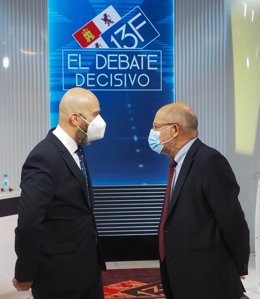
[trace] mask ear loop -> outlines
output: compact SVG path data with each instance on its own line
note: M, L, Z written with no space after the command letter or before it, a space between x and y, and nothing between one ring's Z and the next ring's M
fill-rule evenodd
M89 124L91 123L89 122L82 116L78 113L76 114L82 119Z
M81 130L80 126L77 126L77 127L80 131L86 135L87 135L87 131L86 133L82 128Z
M160 143L163 145L169 142L175 138L173 137L168 140ZM174 123L173 125L172 125L169 127L160 132L161 133L167 130L175 125Z
M87 132L86 132L78 125L77 124L77 128L83 133L87 136L88 136ZM78 113L76 114L89 125L90 123L82 116Z

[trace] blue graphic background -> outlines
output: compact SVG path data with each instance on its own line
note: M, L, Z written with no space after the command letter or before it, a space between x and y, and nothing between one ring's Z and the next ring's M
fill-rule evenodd
M165 184L169 162L167 157L155 153L150 150L147 140L156 111L162 106L173 101L174 89L174 5L173 0L165 0L160 2L153 0L133 0L129 1L115 0L106 1L86 0L65 0L61 1L48 0L49 24L49 58L50 80L50 113L51 127L56 127L58 120L58 108L59 102L65 92L63 88L62 75L62 50L75 49L81 49L72 34L96 16L111 4L117 10L122 18L138 5L149 19L158 32L160 36L147 45L146 50L162 50L162 91L126 91L122 90L112 91L93 91L99 99L101 107L101 115L107 123L107 127L104 139L97 141L86 147L88 161L93 183L99 185Z

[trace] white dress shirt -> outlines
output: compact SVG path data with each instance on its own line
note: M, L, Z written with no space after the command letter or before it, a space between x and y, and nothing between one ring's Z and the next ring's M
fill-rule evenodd
M80 168L81 168L79 158L77 154L74 152L77 150L78 146L74 139L73 139L58 125L54 130L52 133L60 140L70 153L75 161L79 167Z

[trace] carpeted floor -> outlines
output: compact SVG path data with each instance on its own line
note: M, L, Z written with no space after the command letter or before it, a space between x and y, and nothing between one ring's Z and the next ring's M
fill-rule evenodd
M109 270L103 274L103 278L105 297L107 299L132 299L136 298L141 299L160 299L165 298L163 294L162 288L160 280L160 274L158 268L144 268L142 269L131 269Z

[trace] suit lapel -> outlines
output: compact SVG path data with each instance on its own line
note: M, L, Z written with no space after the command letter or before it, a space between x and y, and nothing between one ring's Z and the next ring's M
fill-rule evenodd
M183 186L188 175L194 159L194 156L198 149L201 144L201 142L198 138L192 145L187 153L182 166L179 173L171 198L168 212L168 216L169 216L177 201Z
M70 153L60 140L53 134L52 133L53 130L51 130L48 134L46 138L57 146L61 153L65 162L69 168L72 172L75 177L79 182L85 197L86 201L87 203L88 201L88 196L86 188L86 184L84 176L82 172L73 158ZM88 204L88 208L90 208Z

